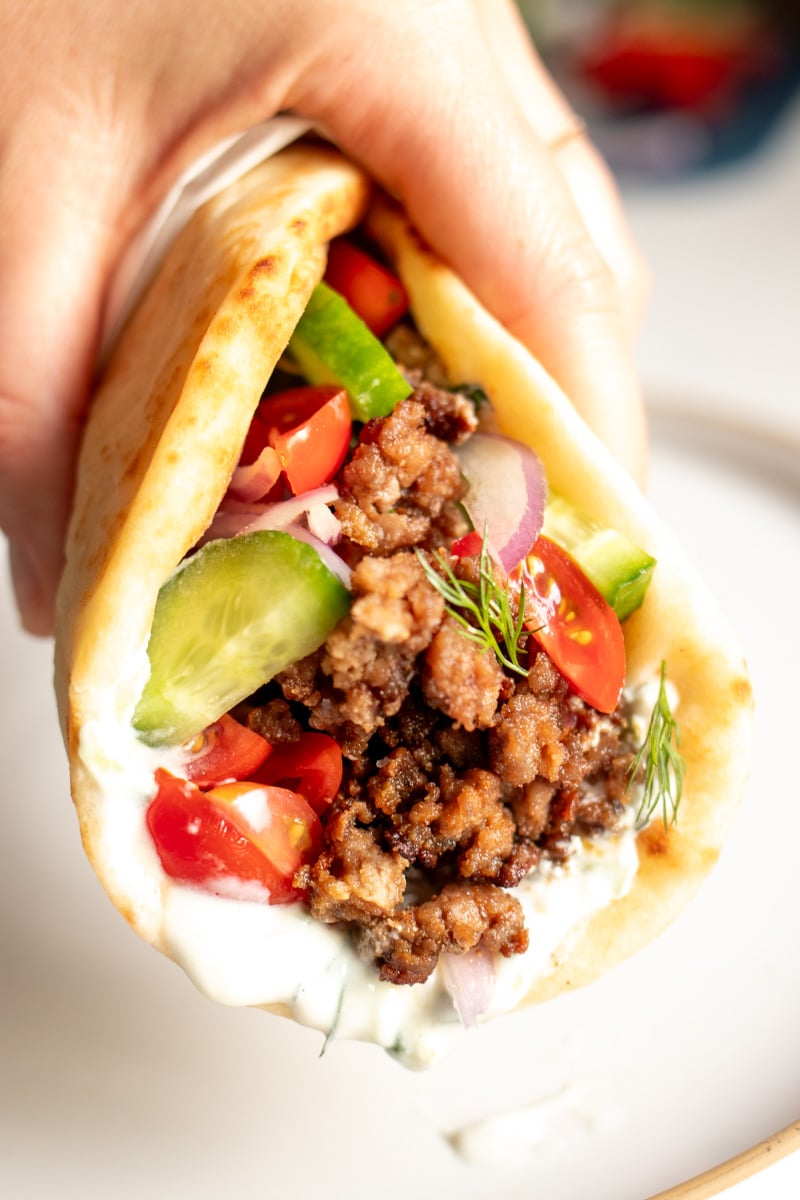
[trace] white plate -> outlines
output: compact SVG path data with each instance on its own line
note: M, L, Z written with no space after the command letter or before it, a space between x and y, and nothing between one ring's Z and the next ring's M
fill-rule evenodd
M217 1200L219 1194L306 1197L347 1192L350 1199L521 1197L639 1200L726 1159L800 1117L800 968L798 964L800 804L794 754L798 739L795 696L800 640L797 610L800 534L800 453L759 436L679 416L674 410L653 418L653 499L677 530L738 628L750 662L758 703L756 764L743 808L721 861L696 901L659 941L591 987L470 1034L461 1048L425 1075L408 1074L373 1047L336 1042L320 1060L321 1036L260 1012L222 1009L197 994L179 970L137 941L105 899L80 851L50 693L50 648L16 634L6 584L0 597L0 625L5 701L0 736L4 779L0 895L4 918L0 965L0 1193L14 1197L187 1196ZM479 1162L465 1163L441 1134L504 1112L518 1114L493 1139L472 1139Z

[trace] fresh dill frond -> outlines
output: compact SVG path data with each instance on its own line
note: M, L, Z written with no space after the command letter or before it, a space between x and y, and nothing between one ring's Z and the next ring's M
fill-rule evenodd
M513 611L507 591L497 580L484 535L479 562L478 582L459 579L455 574L446 556L442 554L437 556L438 570L418 548L416 553L428 580L444 599L446 610L460 625L465 635L484 649L491 651L503 667L520 675L526 676L529 670L520 662L521 640L525 632L524 623L525 594L524 585L520 589L517 615Z
M671 710L666 689L666 663L662 660L658 694L650 718L645 738L629 769L628 788L632 785L644 766L644 780L643 791L636 817L637 828L646 825L660 806L664 827L675 823L682 794L685 771L685 762L680 752L680 730Z

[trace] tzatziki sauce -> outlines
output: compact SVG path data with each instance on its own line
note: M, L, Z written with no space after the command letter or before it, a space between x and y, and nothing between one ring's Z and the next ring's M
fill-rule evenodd
M171 768L169 752L148 750L108 707L109 719L84 726L80 749L83 765L95 779L103 873L129 901L139 931L179 964L202 992L221 1003L239 1006L279 1007L300 1023L334 1037L376 1042L411 1068L429 1065L463 1030L440 965L425 983L401 986L380 981L373 965L360 959L346 930L313 920L302 904L271 905L239 888L224 897L167 879L146 831L144 814L155 789L153 776L156 765ZM480 1022L515 1009L536 981L550 973L590 917L629 892L639 864L633 825L616 834L573 840L573 853L564 865L543 864L513 889L523 908L529 936L528 951L505 958L495 955L493 997Z

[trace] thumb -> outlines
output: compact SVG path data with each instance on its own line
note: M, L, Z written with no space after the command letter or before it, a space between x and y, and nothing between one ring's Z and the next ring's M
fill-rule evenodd
M102 218L107 169L93 147L88 166L80 162L80 153L51 153L52 146L44 144L44 124L28 132L23 121L4 147L0 177L0 373L0 526L8 536L13 580L23 625L32 633L46 634L52 631L54 597L62 565L64 535L69 511L75 455L92 372L110 233Z

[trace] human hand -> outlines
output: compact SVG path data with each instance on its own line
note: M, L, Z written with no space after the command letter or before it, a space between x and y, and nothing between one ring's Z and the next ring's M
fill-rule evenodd
M417 227L497 317L534 352L589 422L637 478L644 472L644 427L629 342L642 305L644 272L627 233L612 183L550 80L529 44L510 0L401 0L386 6L355 0L140 0L134 6L94 0L0 0L0 41L5 48L0 102L0 525L9 537L12 571L23 624L34 634L50 632L80 429L90 390L108 287L125 246L184 168L215 142L289 108L312 119L403 203Z

